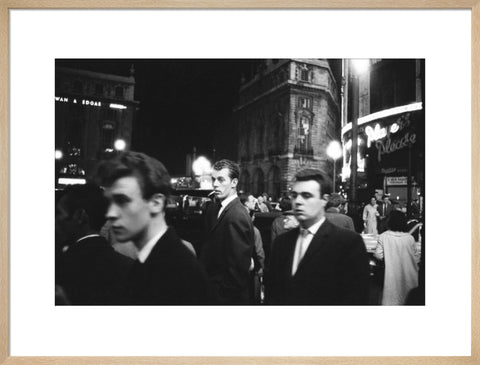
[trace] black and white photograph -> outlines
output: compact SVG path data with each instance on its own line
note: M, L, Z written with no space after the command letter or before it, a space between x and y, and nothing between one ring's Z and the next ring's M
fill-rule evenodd
M5 245L0 245L2 309L0 313L0 361L12 362L195 364L411 363L448 364L478 359L477 283L478 259L475 196L478 190L475 151L477 142L478 57L473 53L478 19L474 9L401 8L330 8L253 8L221 3L217 9L201 4L139 2L106 8L106 3L65 4L52 0L42 8L9 8L2 18L8 20L6 69L3 86L7 91L4 136L0 151L8 153L2 183L9 188L4 223Z
M224 306L233 305L262 306L425 306L426 209L428 193L425 189L425 77L427 65L424 58L288 58L276 59L230 58L127 59L122 58L56 58L55 63L55 175L51 185L55 188L55 306L126 305Z

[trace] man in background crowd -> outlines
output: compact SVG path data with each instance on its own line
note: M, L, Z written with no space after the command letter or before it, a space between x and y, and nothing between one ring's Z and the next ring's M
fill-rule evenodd
M356 231L354 225L352 218L346 215L341 213L339 208L342 202L342 198L340 194L336 193L332 193L330 196L328 201L326 205L325 216L330 222L341 228L347 229L352 231Z
M249 214L238 198L237 192L240 170L238 165L232 161L224 159L216 162L213 166L212 178L215 195L220 204L211 204L206 213L206 226L207 238L202 249L201 260L210 278L216 289L221 304L249 304L249 281L250 277L249 270L254 247L254 235L253 224Z

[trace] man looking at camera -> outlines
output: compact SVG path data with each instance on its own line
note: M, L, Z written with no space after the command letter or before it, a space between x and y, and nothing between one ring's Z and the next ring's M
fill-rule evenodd
M367 304L368 300L369 278L369 259L361 236L354 232L337 227L325 218L324 209L327 202L321 198L328 185L328 181L320 170L306 169L297 173L291 193L293 208L300 227L279 236L275 241L271 255L270 264L266 285L266 303L271 304L279 304L292 305L298 304L333 305L354 305Z
M254 244L254 234L252 221L247 211L240 201L237 195L237 187L240 173L238 165L232 161L224 159L214 163L212 175L214 191L219 204L210 204L206 214L207 220L206 225L207 239L202 250L201 260L217 292L221 304L249 304L249 270Z

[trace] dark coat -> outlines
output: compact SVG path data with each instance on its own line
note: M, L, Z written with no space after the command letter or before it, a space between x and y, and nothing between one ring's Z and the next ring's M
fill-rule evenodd
M130 297L130 304L137 305L179 305L212 304L213 300L212 290L205 272L196 258L185 246L172 228L169 228L156 244L143 264L136 260L129 279Z
M116 252L103 237L95 236L71 245L67 251L56 258L56 284L60 285L69 303L79 305L105 305L122 304L125 300L127 276L133 264L133 260Z
M299 233L299 229L292 230L278 237L274 245L270 263L270 268L266 281L266 303L271 304L279 304L290 305L301 304L324 305L354 305L367 304L369 287L369 260L364 243L360 235L351 231L342 229L325 220L313 238L293 277L291 271L296 242Z
M352 218L344 214L340 213L338 209L333 207L328 209L327 209L325 213L325 217L332 223L337 226L341 228L347 229L353 231L355 231L354 223Z
M249 278L249 269L254 247L254 233L252 221L247 211L238 198L228 204L217 219L219 206L215 204L210 205L206 213L206 220L207 238L202 249L201 260L217 292L221 304L247 304L249 300L248 290Z

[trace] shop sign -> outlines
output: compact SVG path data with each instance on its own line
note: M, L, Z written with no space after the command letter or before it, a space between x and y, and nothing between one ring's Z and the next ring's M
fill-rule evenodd
M376 145L378 152L378 161L381 162L382 155L389 154L413 145L416 141L416 133L407 132L403 137L397 139L393 139L389 136L384 140L376 141Z
M99 101L90 100L84 99L71 98L65 97L60 97L56 96L55 99L58 102L67 103L72 102L70 103L76 104L80 103L83 105L94 106L101 107L102 105L103 104Z
M403 176L399 177L387 177L386 180L388 186L402 186L407 185L407 177Z

